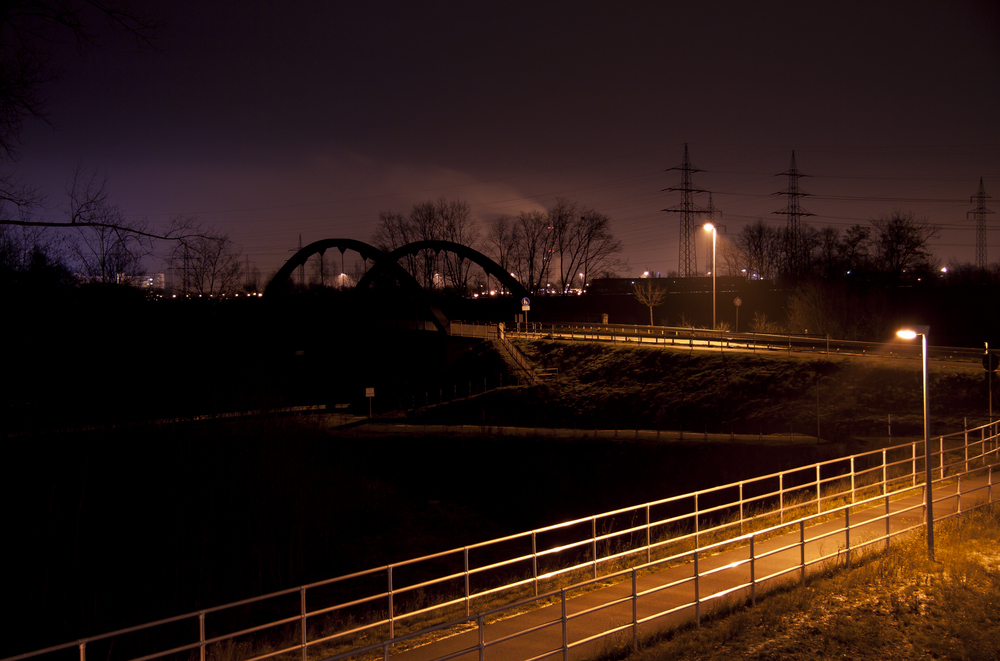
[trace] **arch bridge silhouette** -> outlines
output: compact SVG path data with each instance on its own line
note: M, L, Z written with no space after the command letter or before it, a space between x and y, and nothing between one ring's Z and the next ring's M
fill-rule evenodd
M341 238L331 238L314 242L300 249L281 267L268 284L264 292L266 300L287 292L287 286L295 269L304 266L310 257L319 254L321 259L327 250L338 249L342 255L348 250L356 252L367 262L371 261L373 265L354 287L359 290L368 289L381 279L394 279L404 292L419 302L437 328L447 334L450 322L428 296L427 291L399 262L405 257L416 255L422 251L433 251L435 256L442 252L449 252L480 266L486 274L497 279L512 296L518 298L527 296L528 292L513 276L493 260L476 250L455 242L440 240L423 240L409 243L388 253L360 240Z

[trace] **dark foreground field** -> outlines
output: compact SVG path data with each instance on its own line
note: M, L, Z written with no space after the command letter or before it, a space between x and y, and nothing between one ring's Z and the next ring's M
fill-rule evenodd
M492 436L379 438L329 432L327 418L262 415L236 419L26 432L6 437L7 468L1 489L5 528L0 586L10 618L0 648L0 657L493 537L817 461L895 440L920 430L920 381L918 365L765 357L540 342L524 345L540 363L558 368L559 377L539 387L504 386L409 411L392 407L381 414L416 420L578 428L580 437L563 440ZM985 374L972 368L938 366L932 384L936 434L986 414ZM683 428L690 432L812 433L819 421L823 441L795 445L677 442L596 441L586 437L586 428ZM483 376L504 384L503 364L488 345L465 344L454 350L437 373L423 375L422 383L437 386ZM893 438L889 440L886 419L893 415ZM313 403L287 396L288 403Z
M839 453L831 445L776 446L525 438L423 436L384 438L329 433L323 416L293 418L265 417L18 437L18 462L1 487L8 543L3 548L4 571L0 584L18 635L3 637L2 656L437 551L822 459Z

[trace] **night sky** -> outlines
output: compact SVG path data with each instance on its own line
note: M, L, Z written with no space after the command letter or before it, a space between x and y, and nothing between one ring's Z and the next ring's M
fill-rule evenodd
M151 7L162 23L155 49L139 49L128 36L101 28L98 49L60 48L55 54L62 76L45 89L50 124L29 123L18 170L49 194L48 220L64 220L66 183L75 167L106 172L116 199L128 214L165 226L175 215L190 214L229 233L266 276L299 245L323 238L370 239L380 210L405 212L416 202L442 197L467 199L479 221L549 206L561 196L610 215L633 274L678 269L678 215L660 211L681 201L663 188L679 185L683 145L689 143L697 186L710 191L729 235L757 217L782 227L783 189L792 149L798 160L810 225L842 228L897 209L911 211L945 228L932 247L942 262L974 262L974 222L966 216L982 176L990 202L989 262L1000 257L1000 145L1000 6L996 1L802 2L370 2L174 0ZM698 245L699 270L706 251Z

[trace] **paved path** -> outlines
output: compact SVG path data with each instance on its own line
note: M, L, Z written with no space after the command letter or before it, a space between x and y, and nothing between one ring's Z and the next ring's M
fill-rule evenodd
M858 558L857 545L886 535L885 500L880 500L877 506L850 512L850 554L846 553L847 544L844 516L805 528L805 550L801 546L799 530L754 543L753 571L757 581L756 594L780 582L800 581L803 553L807 564L832 555L828 562L849 562L849 555ZM632 580L624 581L589 590L568 590L565 604L568 618L566 637L570 645L618 626L624 630L569 649L570 660L590 659L617 646L632 644L633 620ZM484 626L485 658L490 661L527 661L552 652L551 659L561 659L563 642L562 599L550 605L490 621ZM637 576L635 605L640 639L660 629L692 622L696 616L694 606L683 606L695 600L695 583L689 580L695 573L691 563ZM718 605L750 598L750 546L702 557L699 553L698 570L701 574L697 587L701 600L713 594L729 591L724 597L701 603L701 617ZM455 657L468 661L479 660L479 631L473 622L462 631L441 632L435 641L405 650L390 650L390 656L399 661L429 661L472 649ZM962 480L960 497L954 483L935 488L935 516L936 520L985 502L991 494L986 477ZM923 531L923 495L918 489L912 495L889 501L889 526L893 534L911 529ZM808 574L820 571L825 563L817 563L807 568ZM646 621L642 620L675 608L680 610ZM534 629L531 633L512 638L507 637ZM884 539L872 546L884 549ZM780 577L775 576L788 569L793 570ZM673 587L650 592L665 585Z

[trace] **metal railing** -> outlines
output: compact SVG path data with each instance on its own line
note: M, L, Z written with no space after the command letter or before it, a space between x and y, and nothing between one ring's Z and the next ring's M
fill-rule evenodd
M743 333L695 328L591 323L547 323L529 322L516 324L507 333L520 337L578 340L662 345L691 348L704 348L733 349L765 352L808 353L813 354L920 358L920 344L888 342L878 343L832 339L826 336L765 333ZM929 358L933 360L949 360L963 362L980 362L985 352L979 349L951 347L929 347Z
M469 627L473 641L458 651L425 656L440 661L471 653L483 660L486 650L555 628L560 643L529 661L560 654L567 660L571 650L629 632L636 642L642 629L676 614L699 620L705 609L736 593L755 600L759 589L791 574L804 581L809 569L842 559L925 525L922 519L900 523L907 515L923 512L923 441L917 441L818 463L570 521L87 638L4 659L10 661L67 654L84 661L93 649L101 658L130 658L145 661L158 658L216 659L243 645L247 661L292 654L302 659L382 656L434 640L444 629L453 634ZM934 500L954 505L934 509L938 521L994 499L993 466L998 460L998 423L932 439L934 483L949 490ZM540 623L533 619L515 632L487 640L485 631L497 617L523 611L542 613L547 604L559 605L558 614ZM591 632L571 640L568 623L631 605L631 616L622 624L620 613ZM593 605L570 612L569 597L618 584ZM743 572L723 589L708 594L705 579L726 572ZM706 566L723 551L744 554L720 567ZM762 575L762 560L785 557L779 569ZM831 553L823 549L824 540L838 540ZM672 600L667 606L655 606L669 594Z
M531 385L539 382L540 376L534 362L529 358L514 344L507 338L505 325L501 323L472 323L455 321L450 323L449 333L457 336L490 339L494 340L501 350Z

